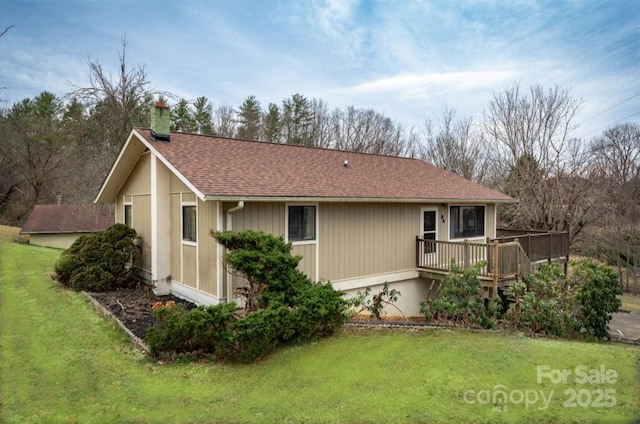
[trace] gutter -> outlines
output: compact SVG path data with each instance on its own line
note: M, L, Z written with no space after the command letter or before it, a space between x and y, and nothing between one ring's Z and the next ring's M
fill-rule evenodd
M227 231L232 231L233 226L232 225L232 214L235 212L243 209L246 203L241 199L236 206L227 210L226 228ZM231 272L227 269L227 302L232 301L233 297L232 276Z

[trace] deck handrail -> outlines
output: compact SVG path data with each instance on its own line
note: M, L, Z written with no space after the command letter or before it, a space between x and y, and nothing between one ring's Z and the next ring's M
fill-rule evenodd
M565 263L569 262L569 237L568 232L545 232L530 230L498 229L497 233L501 235L495 239L499 243L519 242L529 258L532 262L546 261L551 264L554 261L561 261ZM507 231L513 234L509 236L504 235Z
M516 278L530 272L531 268L530 261L519 242L470 242L466 240L462 242L457 242L433 240L427 240L416 237L416 260L417 268L448 272L452 272L452 262L464 269L468 269L472 265L485 260L485 264L479 270L479 276L493 279L495 286L497 281L507 278Z

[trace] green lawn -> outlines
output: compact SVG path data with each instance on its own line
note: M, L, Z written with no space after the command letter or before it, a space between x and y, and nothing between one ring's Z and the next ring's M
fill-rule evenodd
M81 295L62 289L50 279L51 268L60 251L0 241L0 423L192 423L215 422L504 422L536 421L543 422L586 422L640 418L639 347L619 344L600 344L520 337L498 333L440 329L410 332L348 330L338 336L311 345L286 348L258 363L249 365L226 365L206 363L157 364L138 352L115 324L99 315ZM545 366L552 377L561 370L570 370L565 382L552 383L547 376L538 384L537 366ZM484 400L503 389L510 397L500 410ZM580 365L584 365L593 380L581 385Z
M632 294L626 293L620 296L622 303L621 310L625 311L630 312L640 313L640 296Z

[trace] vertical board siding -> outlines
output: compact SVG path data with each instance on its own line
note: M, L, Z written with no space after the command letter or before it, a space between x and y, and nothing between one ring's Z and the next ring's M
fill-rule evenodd
M182 282L183 280L181 262L182 236L181 233L182 229L181 218L181 197L180 193L174 193L170 195L170 208L171 230L170 228L171 258L170 271L173 279L178 282Z
M183 259L183 274L181 283L188 286L193 288L197 288L196 262L197 260L197 247L188 245L182 245Z
M412 204L361 204L321 203L319 212L320 256L320 280L336 280L405 270L415 268L415 236L419 233L420 206Z
M303 245L294 245L292 248L292 254L302 256L303 258L298 265L298 269L307 275L311 280L315 281L316 277L316 248L317 248L315 244L305 244Z
M237 232L249 229L260 231L277 236L284 236L285 232L285 204L281 202L246 202L244 208L233 213L232 216L232 230ZM246 282L243 278L236 276L232 276L232 289L246 286ZM230 202L226 202L222 205L225 212L225 220L227 219L226 212L229 209L235 207L238 203Z
M274 203L256 202L252 203L246 202L244 208L232 214L233 231L241 231L247 229L251 229L260 231L277 236L284 236L285 232L285 207L284 203ZM234 203L225 203L224 207L225 211L237 205Z
M191 190L172 172L170 176L170 193L184 193L191 192Z
M119 197L124 194L150 194L151 190L151 167L150 154L143 154L137 162L119 193Z
M217 274L217 244L214 238L210 234L210 230L217 230L217 221L216 210L217 202L210 201L206 202L198 201L198 243L199 275L199 289L213 296L217 296L217 284L216 280Z
M139 159L132 170L127 180L116 196L115 209L116 207L116 222L124 223L123 208L123 200L132 202L132 227L142 239L143 243L142 248L142 253L139 265L144 271L151 272L151 266L151 205L150 196L151 182L150 177L151 167L150 154L143 154Z
M151 214L151 198L150 194L145 195L132 195L132 227L136 230L137 235L141 237L143 242L141 264L141 268L146 271L151 272L151 251L152 247L151 242L151 222L150 218Z

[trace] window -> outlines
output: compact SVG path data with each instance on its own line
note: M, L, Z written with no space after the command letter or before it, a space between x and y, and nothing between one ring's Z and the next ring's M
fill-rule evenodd
M124 207L124 224L130 227L132 226L132 204L125 204Z
M301 241L316 240L316 206L289 206L288 211L288 235L289 241Z
M183 225L182 236L183 240L187 241L196 242L197 240L196 233L197 235L197 228L196 205L190 205L188 206L182 206L182 215Z
M462 238L483 237L485 233L484 225L485 217L485 206L450 206L450 238Z

